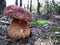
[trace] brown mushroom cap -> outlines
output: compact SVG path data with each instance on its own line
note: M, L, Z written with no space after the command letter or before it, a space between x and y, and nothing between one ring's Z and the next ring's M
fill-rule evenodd
M5 8L3 13L8 16L12 16L14 18L25 21L29 22L32 21L32 13L22 8L15 5L11 5L9 6L8 6Z

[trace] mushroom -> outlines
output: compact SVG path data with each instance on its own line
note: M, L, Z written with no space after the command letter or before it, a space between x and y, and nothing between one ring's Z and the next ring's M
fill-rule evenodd
M32 13L26 10L21 7L19 7L15 5L11 5L9 6L8 6L5 8L3 13L8 16L9 16L13 17L13 21L12 22L9 26L7 30L8 36L11 38L16 39L25 38L29 36L30 34L30 30L27 24L27 22L31 22L32 20Z

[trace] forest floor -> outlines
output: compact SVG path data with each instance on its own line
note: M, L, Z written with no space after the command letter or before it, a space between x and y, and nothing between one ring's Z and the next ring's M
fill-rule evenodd
M57 33L59 34L53 33L52 29L53 31L53 28L58 28L59 31L60 32L60 20L54 18L55 15L50 14L52 15L38 15L37 13L35 14L34 12L33 16L33 20L44 20L42 19L47 20L51 22L53 22L46 25L41 26L39 25L34 25L30 26L31 33L29 38L17 40L11 39L7 36L7 32L8 24L2 23L0 23L0 45L60 45L60 41L59 43L60 40L59 41L54 39L56 39L56 38L54 37L59 36L60 39L60 34L60 33ZM7 20L11 22L12 18L11 20L9 19ZM5 18L2 19L5 20ZM53 38L53 39L51 38L52 36ZM0 19L1 19L1 18L0 17Z

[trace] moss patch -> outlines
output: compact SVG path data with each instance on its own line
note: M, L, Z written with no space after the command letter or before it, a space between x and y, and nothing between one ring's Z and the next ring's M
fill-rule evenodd
M43 25L48 24L48 20L36 20L38 21L33 21L28 24L30 25Z
M53 30L51 31L55 32L59 32L59 29L56 27L55 27L51 29Z
M36 23L38 25L43 25L48 24L48 20L37 20Z

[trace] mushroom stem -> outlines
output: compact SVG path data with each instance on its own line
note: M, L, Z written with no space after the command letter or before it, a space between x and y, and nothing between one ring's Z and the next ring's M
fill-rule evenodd
M27 24L28 23L24 21L20 21L17 19L13 19L13 20L11 24L12 25L9 25L7 32L8 30L8 36L11 38L16 39L28 37L30 33L30 30Z

